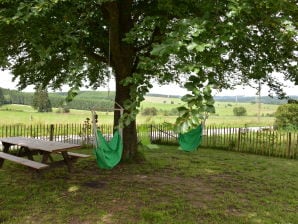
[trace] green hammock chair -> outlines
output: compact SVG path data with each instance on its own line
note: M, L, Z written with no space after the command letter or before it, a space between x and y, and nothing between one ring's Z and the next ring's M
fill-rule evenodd
M199 125L198 127L186 133L180 133L178 137L178 141L181 149L188 152L195 151L200 145L202 141L202 133L203 129L202 125Z
M113 137L108 143L102 134L100 130L97 130L97 137L96 146L94 149L95 154L98 166L103 169L110 169L117 165L120 162L122 155L123 148L122 139L120 135L118 130L115 132Z
M113 138L109 141L106 140L101 131L97 129L97 125L96 124L98 116L97 115L94 110L91 110L92 114L92 120L94 139L94 154L95 154L98 167L104 169L111 169L117 165L120 161L122 156L123 149L122 132L122 128L120 131L120 129L114 132ZM119 106L120 108L119 110L122 117L123 112L123 108Z

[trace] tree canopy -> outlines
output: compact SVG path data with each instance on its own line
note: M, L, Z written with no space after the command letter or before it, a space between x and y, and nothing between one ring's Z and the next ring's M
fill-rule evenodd
M89 87L96 88L105 84L112 74L116 79L116 92L115 101L125 108L126 114L121 118L128 131L124 131L124 157L129 158L135 156L137 140L135 118L138 111L138 106L151 87L153 79L161 84L178 82L191 92L183 98L187 106L179 108L181 116L177 122L180 131L186 131L197 125L201 118L199 114L203 111L213 111L212 89L231 88L239 83L248 84L253 80L268 84L272 90L282 95L282 86L272 73L277 72L283 74L284 78L298 84L297 67L298 46L297 41L297 0L286 0L282 1L270 0L149 0L96 0L92 1L76 0L1 0L0 5L0 67L11 70L15 78L19 78L19 87L23 88L31 84L58 88L67 83L74 89L81 88L86 81ZM119 114L115 113L115 126L119 123Z

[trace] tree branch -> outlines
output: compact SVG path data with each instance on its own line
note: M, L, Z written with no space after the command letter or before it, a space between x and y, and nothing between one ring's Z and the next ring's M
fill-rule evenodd
M152 50L152 45L154 42L159 43L161 42L161 37L163 36L161 32L159 27L155 27L154 31L153 31L150 39L147 43L136 48L135 49L137 52L143 50L147 48L150 48L147 50Z
M86 54L87 57L92 59L98 62L101 62L108 63L108 61L106 57L99 55L91 51L85 50Z

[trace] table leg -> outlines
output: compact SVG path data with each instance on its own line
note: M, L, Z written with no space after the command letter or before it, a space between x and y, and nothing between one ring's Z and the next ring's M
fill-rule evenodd
M42 155L42 163L47 163L49 158L50 158L50 153L48 152L43 152Z
M61 152L61 153L64 159L64 161L66 164L68 168L68 171L71 172L72 170L72 164L71 160L68 155L67 151L65 151Z
M3 151L4 153L8 153L9 149L12 144L2 142L3 147L4 145ZM3 166L4 160L3 158L0 158L0 168Z
M31 150L26 147L22 147L24 151L25 155L27 155L28 159L29 159L33 161L34 161L33 156L33 154Z

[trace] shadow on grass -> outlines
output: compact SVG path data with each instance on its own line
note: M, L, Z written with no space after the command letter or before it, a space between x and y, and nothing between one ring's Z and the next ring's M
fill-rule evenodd
M187 153L180 151L175 147L161 146L157 148L140 149L146 160L137 164L130 163L122 164L111 170L100 170L96 165L95 158L81 159L74 165L74 172L68 173L65 167L45 170L39 175L24 167L13 163L6 162L0 172L0 207L0 223L125 223L139 223L143 224L152 223L274 223L297 223L298 217L296 213L298 193L298 165L297 161L251 155L208 149L201 149L193 153ZM92 150L85 149L81 152L92 154Z

